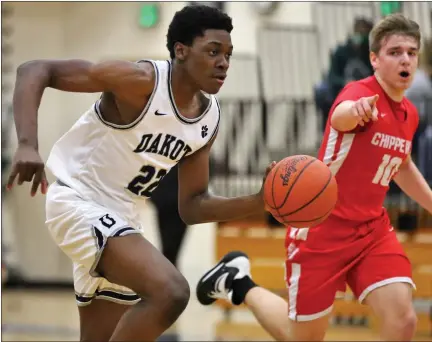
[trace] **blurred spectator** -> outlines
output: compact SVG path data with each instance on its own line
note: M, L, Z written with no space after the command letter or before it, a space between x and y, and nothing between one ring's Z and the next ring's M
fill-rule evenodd
M424 40L422 52L420 56L420 65L415 75L411 87L407 90L406 95L416 106L419 112L420 120L424 122L427 121L432 124L430 118L432 115L432 106L431 102L432 98L432 39Z
M419 67L414 77L413 82L411 86L406 92L406 96L412 101L414 101L418 108L420 116L423 117L426 115L426 107L424 101L420 101L426 97L430 97L432 93L432 38L429 39L424 41L423 44L422 52L419 58Z
M162 250L163 255L175 266L178 267L178 259L181 247L183 243L187 228L187 226L182 220L179 214L178 209L178 166L175 166L163 179L153 193L151 199L157 211L158 226Z
M369 56L369 41L368 37L374 23L363 18L356 18L354 25L354 31L344 44L338 46L333 54L330 66L328 80L334 97L335 99L337 95L347 83L367 77L373 74L373 69L370 63Z
M335 99L329 84L328 79L328 75L324 75L323 80L318 84L314 88L314 99L317 110L321 113L322 122L321 123L321 128L323 131L325 130L328 114Z
M424 41L423 46L422 53L420 57L420 65L415 75L411 87L407 90L406 95L416 106L418 110L420 119L419 127L413 143L413 154L416 158L420 170L426 179L432 184L432 39Z
M356 18L354 25L354 31L343 44L339 45L331 55L331 60L328 74L324 81L315 88L315 101L318 108L321 112L323 116L323 129L325 126L329 111L333 102L339 93L347 83L367 77L373 74L373 69L370 63L369 56L369 41L368 36L373 26L372 22L364 18Z

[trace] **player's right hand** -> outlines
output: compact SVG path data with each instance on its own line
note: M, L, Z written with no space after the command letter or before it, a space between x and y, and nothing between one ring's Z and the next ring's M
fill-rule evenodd
M6 186L7 190L11 190L13 186L15 178L18 176L17 184L20 185L24 182L33 182L31 189L31 196L35 195L40 184L42 194L46 194L48 186L48 182L44 170L44 163L38 152L34 147L27 145L19 145L13 159L12 170Z
M368 97L363 97L353 103L352 108L352 114L356 119L359 125L364 126L366 122L373 121L378 121L378 111L376 105L380 95L376 95Z

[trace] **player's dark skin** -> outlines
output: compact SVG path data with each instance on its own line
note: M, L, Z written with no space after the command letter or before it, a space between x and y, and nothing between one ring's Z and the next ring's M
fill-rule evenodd
M48 184L44 170L44 163L38 152L37 115L44 89L48 87L69 92L95 93L102 92L101 111L105 120L112 123L126 125L136 120L144 108L155 85L155 73L151 63L135 63L124 61L113 61L96 64L81 60L42 60L27 62L18 68L13 105L19 145L14 157L12 169L7 186L10 190L16 178L19 184L32 181L31 196L35 195L40 185L43 195L47 190ZM173 323L185 308L189 299L189 287L187 281L169 261L149 242L138 233L109 240L97 268L98 272L111 282L129 287L143 298L140 303L131 307L102 300L94 300L90 305L79 308L81 325L81 340L143 340L148 341L155 340ZM177 107L183 116L193 118L199 116L206 104L200 90L214 95L222 87L216 78L225 76L229 67L229 58L232 52L231 34L223 30L206 30L204 36L196 38L190 47L176 42L172 82L173 93ZM254 195L235 198L216 197L208 193L209 173L209 155L212 142L198 152L184 159L179 165L179 211L184 221L189 224L224 221L242 218L263 210L262 191ZM274 163L267 168L266 173L273 167Z

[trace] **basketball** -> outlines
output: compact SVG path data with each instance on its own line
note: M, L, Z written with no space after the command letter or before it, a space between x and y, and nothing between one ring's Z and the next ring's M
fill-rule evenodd
M337 183L329 168L321 161L313 157L306 155L296 155L285 158L277 163L269 173L266 178L264 184L264 199L268 207L270 212L276 220L285 225L299 228L306 227L312 227L324 221L330 214L337 202Z

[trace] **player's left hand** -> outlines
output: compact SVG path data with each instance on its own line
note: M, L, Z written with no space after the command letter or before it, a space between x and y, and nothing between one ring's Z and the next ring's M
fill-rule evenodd
M259 195L260 195L262 200L263 200L264 206L264 208L267 212L269 208L264 200L264 184L267 176L270 172L275 166L277 163L278 162L274 161L268 165L265 171L265 175L264 175L262 184Z

